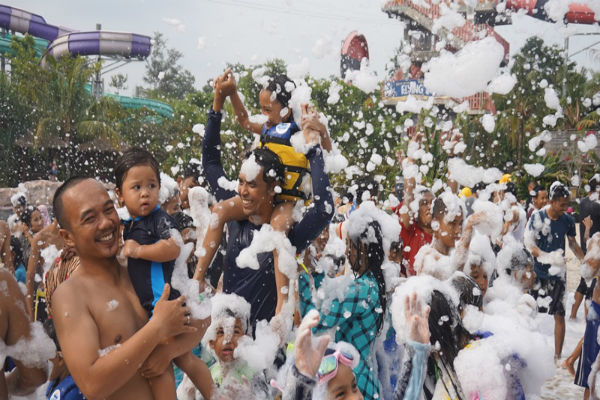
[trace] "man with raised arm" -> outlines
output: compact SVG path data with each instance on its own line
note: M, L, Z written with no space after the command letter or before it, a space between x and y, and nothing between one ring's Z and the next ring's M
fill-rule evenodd
M58 338L66 364L80 390L88 399L153 399L152 392L148 380L142 376L139 370L156 348L169 338L185 332L197 332L197 328L190 325L190 311L184 304L184 298L167 301L170 290L169 285L165 285L161 298L156 304L150 322L134 291L126 269L119 264L116 258L119 248L119 218L112 201L104 187L94 179L78 177L67 180L56 192L53 203L54 212L61 228L60 233L66 245L74 248L80 258L80 265L70 278L59 285L52 297L52 311Z
M273 257L273 252L258 253L259 269L241 268L235 260L242 250L250 246L255 230L260 230L262 225L269 222L275 206L276 187L283 177L283 167L277 155L268 149L258 149L253 152L256 163L260 167L255 176L248 176L242 167L239 177L238 192L223 188L220 184L225 175L221 159L221 145L220 134L222 111L226 97L232 95L235 88L233 77L229 72L217 78L215 94L204 136L202 166L211 189L219 202L238 195L242 198L243 212L247 220L227 222L229 235L223 269L223 292L234 293L245 298L251 305L251 323L264 319L269 320L275 315L277 295ZM298 253L304 250L321 232L332 218L334 210L332 196L329 190L330 182L324 170L323 152L319 143L318 135L310 135L306 129L304 135L310 149L306 154L310 167L312 181L313 203L301 220L291 227L287 236ZM208 263L199 263L194 278L203 281Z

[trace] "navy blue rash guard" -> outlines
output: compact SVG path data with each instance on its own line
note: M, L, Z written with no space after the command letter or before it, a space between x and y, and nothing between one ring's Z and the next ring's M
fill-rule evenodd
M133 286L141 304L150 316L155 304L161 296L166 282L170 284L174 268L174 260L166 262L158 262L128 257L128 272ZM175 220L158 206L151 213L145 217L138 217L124 221L123 239L127 240L131 239L142 245L151 245L163 239L171 238L170 229L177 229L177 224ZM171 287L169 301L178 298L181 294Z
M260 229L261 225L255 225L247 220L228 222L229 235L223 269L223 292L234 293L245 298L251 305L251 320L253 324L262 319L270 320L274 316L277 298L277 292L274 273L273 252L258 253L259 269L239 268L236 263L236 258L243 249L250 246L254 231ZM320 146L314 146L306 156L309 161L312 179L314 203L300 221L293 225L287 237L298 253L305 249L321 232L329 223L333 215L333 199L328 189L330 185L329 179L324 170L324 160ZM237 196L236 192L222 188L218 183L219 178L226 176L221 161L221 148L220 131L222 114L210 109L204 137L202 163L205 175L216 198L220 201Z

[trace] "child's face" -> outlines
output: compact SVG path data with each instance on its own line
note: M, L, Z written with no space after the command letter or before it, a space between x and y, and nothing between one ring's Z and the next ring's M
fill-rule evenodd
M439 228L436 232L436 238L442 242L447 248L454 248L456 241L460 238L462 231L462 226L463 218L462 214L455 216L453 221L446 221L443 214L440 218L435 219L439 222Z
M327 383L327 400L348 400L355 399L360 400L364 399L363 396L357 386L356 378L351 368L339 362L336 376Z
M147 165L140 165L130 168L123 181L121 189L117 191L119 197L119 201L126 206L128 211L132 218L147 216L152 212L158 203L158 199L160 186L158 176L151 167Z
M470 275L473 280L477 283L481 290L481 296L484 297L488 287L488 276L484 269L479 265L473 264L475 265L471 265L471 270Z
M190 176L183 179L178 179L179 195L181 203L181 209L187 209L190 207L189 204L188 193L190 189L194 187L199 186L199 184L197 180L194 176Z
M31 231L35 233L39 232L43 227L43 219L40 211L38 210L34 210L31 215L31 220L30 225L31 223Z
M291 110L288 109L286 114L285 112L283 116L281 116L283 107L276 98L272 96L272 92L265 89L262 89L259 95L259 101L262 114L268 117L267 123L266 124L268 129L279 124L287 120L291 114Z
M534 269L533 263L531 263L523 270L514 272L514 277L517 281L522 287L522 288L527 290L532 289L535 282L536 276Z
M433 200L433 195L429 192L425 192L419 201L418 218L419 223L423 226L430 226L432 219L431 208L431 204Z
M234 352L237 347L239 338L244 336L244 332L242 323L240 319L236 318L232 333L227 331L223 326L217 328L215 340L211 340L209 344L212 350L215 352L216 356L220 362L230 362L234 360Z
M398 264L402 264L403 258L403 251L401 247L394 247L390 249L389 256L389 260Z

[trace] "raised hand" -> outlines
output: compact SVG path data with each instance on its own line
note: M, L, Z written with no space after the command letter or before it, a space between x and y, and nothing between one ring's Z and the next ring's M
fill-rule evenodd
M237 92L237 88L235 78L231 68L228 68L223 74L219 76L214 80L213 85L215 92L224 98L231 96Z
M298 329L296 339L295 345L296 367L300 373L308 377L314 378L316 375L330 338L326 335L318 337L315 344L313 344L312 328L316 327L320 317L318 312L313 309L304 317Z
M428 321L430 310L429 306L422 308L415 292L411 295L405 297L405 316L409 334L409 339L424 344L429 344L430 340L430 334Z

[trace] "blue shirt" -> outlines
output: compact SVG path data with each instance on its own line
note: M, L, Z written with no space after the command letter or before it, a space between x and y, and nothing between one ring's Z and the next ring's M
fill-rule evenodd
M274 273L273 252L258 253L259 270L240 268L235 261L238 254L252 242L254 231L260 229L261 225L255 225L247 220L228 222L229 234L223 268L223 292L228 293L235 293L245 298L251 305L250 321L253 325L259 320L269 320L274 315L277 299L277 292ZM298 253L305 249L321 232L328 224L332 217L334 209L332 195L328 189L330 185L329 179L324 170L324 159L320 147L315 146L307 154L311 169L314 202L300 221L293 225L288 234L288 238ZM237 196L236 192L222 188L218 182L225 174L221 159L221 150L220 129L222 113L210 110L204 136L202 164L206 178L215 197L220 201Z
M85 398L78 388L70 374L61 381L54 380L49 382L47 388L46 392L46 396L48 400L85 400Z
M158 262L128 257L128 271L131 282L142 305L150 316L155 304L161 296L166 282L170 284L174 268L174 260L166 262ZM158 206L151 213L144 217L137 217L124 222L123 239L127 240L131 239L142 245L151 245L163 239L171 238L170 229L177 229L177 224L175 220ZM170 300L177 298L181 295L171 287Z
M545 208L532 214L527 227L529 231L534 231L535 244L541 251L550 252L560 249L565 250L565 236L575 237L576 233L575 228L575 223L574 219L570 214L564 213L557 219L553 220L549 217ZM548 272L550 265L541 263L534 257L534 271L539 279L561 279L561 276L551 275ZM549 232L546 225L549 224Z

